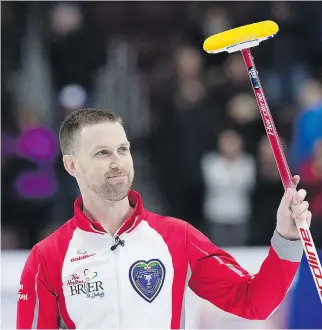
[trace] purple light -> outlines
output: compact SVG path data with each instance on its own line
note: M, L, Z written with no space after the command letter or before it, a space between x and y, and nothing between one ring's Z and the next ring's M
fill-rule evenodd
M29 198L42 199L49 198L53 196L57 190L57 182L53 171L49 170L43 170L36 172L25 172L20 175L17 179L15 183L16 189L19 195L25 198Z
M38 127L29 130L23 133L20 138L19 143L19 153L25 157L29 158L38 162L47 163L53 161L57 155L58 151L58 142L55 133L51 129L43 127Z

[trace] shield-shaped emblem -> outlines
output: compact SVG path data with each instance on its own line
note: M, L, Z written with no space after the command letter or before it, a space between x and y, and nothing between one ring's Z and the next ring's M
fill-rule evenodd
M148 261L140 260L136 262L130 267L129 274L130 281L133 287L140 296L150 303L157 297L163 285L166 271L164 266L160 260L156 259L152 259Z

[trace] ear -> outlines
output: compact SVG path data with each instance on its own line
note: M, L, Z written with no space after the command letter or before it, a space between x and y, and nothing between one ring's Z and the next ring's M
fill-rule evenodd
M70 155L64 155L63 158L63 163L66 170L71 176L75 177L76 168L75 167L75 160L74 156Z

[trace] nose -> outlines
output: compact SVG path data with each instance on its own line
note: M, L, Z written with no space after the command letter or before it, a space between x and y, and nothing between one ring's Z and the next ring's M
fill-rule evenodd
M112 170L113 169L118 169L122 168L124 164L123 163L121 158L120 155L116 154L113 154L110 166Z

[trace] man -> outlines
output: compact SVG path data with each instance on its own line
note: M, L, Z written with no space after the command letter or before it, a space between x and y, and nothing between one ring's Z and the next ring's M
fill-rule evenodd
M130 151L130 146L120 118L113 114L94 109L83 109L70 114L61 125L60 140L65 169L77 180L82 196L76 200L74 207L75 216L55 232L34 246L23 269L18 299L17 328L180 328L184 328L184 299L187 285L198 295L224 310L248 319L266 319L277 309L290 287L297 271L302 254L302 245L294 222L305 218L310 225L311 216L303 189L296 192L289 190L282 198L277 214L277 226L272 238L270 250L258 274L251 276L227 253L219 248L193 227L184 221L155 214L144 209L140 194L130 189L134 175L133 162ZM297 185L300 177L294 176L294 181Z

